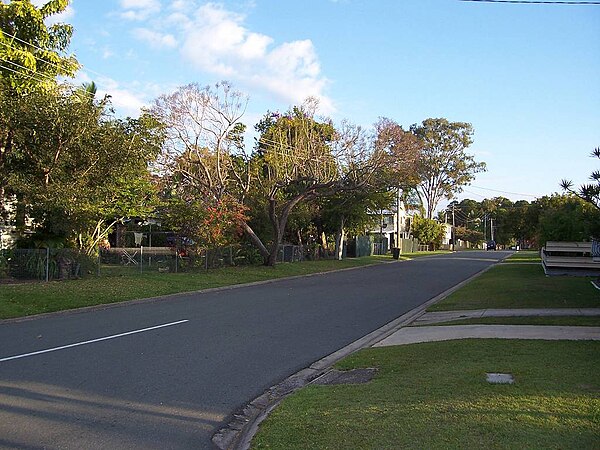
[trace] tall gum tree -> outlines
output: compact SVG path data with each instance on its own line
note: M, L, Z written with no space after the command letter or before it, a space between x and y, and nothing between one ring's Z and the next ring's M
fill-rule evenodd
M339 197L345 193L366 191L373 185L389 161L385 157L385 152L377 151L369 142L363 128L343 121L336 129L329 119L318 120L314 115L318 105L314 99L308 99L302 106L293 108L284 114L267 113L256 129L261 133L253 159L260 191L267 202L269 218L273 230L271 243L267 246L247 226L246 231L263 256L265 265L274 265L280 248L290 213L298 204L320 198ZM342 216L342 231L344 220Z
M485 163L475 161L474 156L467 153L466 149L472 144L473 128L471 124L462 122L450 122L444 118L431 118L423 121L421 125L413 124L410 130L423 144L417 172L420 179L417 190L425 207L427 218L432 218L436 207L443 198L451 199L457 194L462 192L462 187L467 185L474 179L475 174L486 170Z

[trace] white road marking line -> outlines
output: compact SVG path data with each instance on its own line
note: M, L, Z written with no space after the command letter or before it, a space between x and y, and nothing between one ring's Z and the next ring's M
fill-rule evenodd
M136 334L153 330L176 325L190 321L188 320L182 320L169 323L131 331L118 334L85 341L47 349L34 352L17 355L3 358L0 359L0 362L3 362L16 359L28 357L51 352L89 344L121 337L129 335Z

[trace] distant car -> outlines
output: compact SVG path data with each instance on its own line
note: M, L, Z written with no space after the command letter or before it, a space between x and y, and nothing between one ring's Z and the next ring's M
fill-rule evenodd
M486 250L496 250L496 242L494 241L488 241L487 243Z

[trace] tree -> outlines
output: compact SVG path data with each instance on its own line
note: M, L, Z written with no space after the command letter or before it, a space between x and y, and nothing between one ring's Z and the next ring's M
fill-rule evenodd
M273 230L271 244L267 247L248 225L244 224L246 232L263 257L266 265L274 265L284 234L290 213L298 204L321 197L331 196L339 192L355 190L367 181L363 176L364 168L362 164L368 152L364 133L361 128L345 124L337 132L330 120L318 121L314 116L318 104L313 100L309 100L304 105L290 109L286 114L272 113L268 112L255 128L261 133L253 157L258 183L258 193L266 200L269 219Z
M0 76L5 88L16 93L25 93L35 89L52 89L56 84L56 76L72 77L80 66L74 56L63 56L69 45L73 30L72 25L60 23L48 27L44 21L51 16L63 12L69 4L70 0L48 0L42 7L37 7L29 0L11 0L8 4L0 2L0 58L2 62L0 69Z
M591 174L589 178L592 182L592 183L581 185L578 191L574 190L572 181L566 180L561 180L561 187L566 191L574 195L587 202L596 208L600 210L600 171L596 170ZM600 159L600 146L592 152L590 156Z
M543 197L535 202L539 211L538 233L540 245L544 245L548 241L584 241L589 240L592 236L596 236L600 235L600 211L594 206L588 202L574 195L554 195L550 197Z
M89 254L95 252L99 241L106 237L115 223L123 218L148 214L154 208L153 189L147 164L158 153L162 137L160 125L150 117L144 115L137 119L117 120L107 114L104 108L93 102L82 102L77 90L63 86L52 90L39 90L22 97L11 105L15 108L8 124L13 131L13 151L8 162L12 170L8 179L8 190L20 200L22 212L33 219L36 230L61 237L67 243L80 248Z
M476 245L484 241L484 237L482 232L475 230L470 229L465 227L457 226L454 230L454 238L462 240L470 243Z
M433 247L434 251L440 245L445 233L445 229L443 225L432 219L426 218L416 215L415 214L411 228L412 235L421 242Z
M371 138L372 143L362 143L362 147L372 145L374 158L380 167L377 177L359 191L341 192L336 194L325 202L327 207L323 209L328 224L335 223L336 243L335 255L337 259L341 259L346 228L356 233L362 232L376 221L372 212L392 207L396 202L399 191L404 192L407 199L417 181L416 174L416 166L420 153L420 141L411 133L406 131L393 120L386 118L380 118L375 124Z
M3 211L9 174L13 169L7 163L14 149L13 140L14 129L9 126L10 118L22 96L37 90L55 90L57 83L56 78L59 76L72 77L80 66L73 55L64 56L69 45L73 30L73 26L66 24L56 24L49 27L44 23L46 19L65 10L70 0L49 0L42 7L37 7L28 0L11 0L7 3L0 1L0 102L2 106L0 110L0 211Z
M243 147L243 134L245 127L241 122L248 98L225 81L212 86L202 87L196 83L180 87L173 93L163 95L156 99L149 113L165 126L166 138L156 169L163 179L165 202L162 210L174 228L196 242L197 247L216 246L231 242L225 236L241 225L245 218L244 202L250 187L251 178L249 162Z
M485 163L476 162L473 156L466 153L466 149L472 144L473 127L469 124L461 122L450 122L445 118L423 120L421 125L413 124L410 129L423 143L420 161L417 172L421 181L418 186L418 191L425 206L427 218L432 218L439 201L443 198L451 199L455 194L462 192L462 186L468 185L474 178L475 174L485 170Z

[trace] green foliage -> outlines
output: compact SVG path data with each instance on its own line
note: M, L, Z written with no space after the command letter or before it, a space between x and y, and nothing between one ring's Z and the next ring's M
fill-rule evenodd
M422 243L432 246L434 250L440 246L445 233L444 225L437 222L437 221L416 215L414 216L411 228L413 236L419 240Z
M593 236L600 236L600 210L596 208L588 202L573 195L555 195L551 197L543 197L536 202L539 209L539 241L542 245L549 241L587 241Z
M423 146L418 167L418 173L420 180L419 191L426 206L427 218L431 218L440 200L445 197L450 199L455 195L462 192L462 187L469 184L473 180L476 173L485 171L486 165L475 161L474 157L465 151L472 143L473 128L470 123L450 122L442 117L438 119L425 119L420 126L416 124L411 126L411 131L423 142Z
M592 205L596 208L600 209L600 170L594 170L589 178L592 182L592 183L581 185L578 191L574 191L572 182L567 180L562 180L561 187L566 191L578 197ZM600 146L591 153L591 157L598 159L600 159Z
M10 0L8 4L0 2L0 58L3 62L0 74L3 84L13 92L24 93L37 89L52 89L56 84L56 76L73 76L80 66L74 56L65 56L64 52L68 47L73 31L72 26L64 23L46 26L44 19L64 11L70 2L66 0L49 0L43 6L38 8L29 0Z
M146 116L135 119L118 120L107 114L103 102L81 102L77 90L59 86L53 90L39 90L22 97L0 96L0 109L11 131L11 143L13 150L4 161L9 173L5 189L19 198L29 217L34 218L36 228L64 238L67 242L90 253L94 251L99 240L105 237L114 223L121 218L147 215L155 206L154 188L146 164L157 155L163 139L160 124Z
M480 243L484 241L484 236L482 232L464 227L457 226L454 230L454 235L455 239L459 239L470 243L475 245Z

